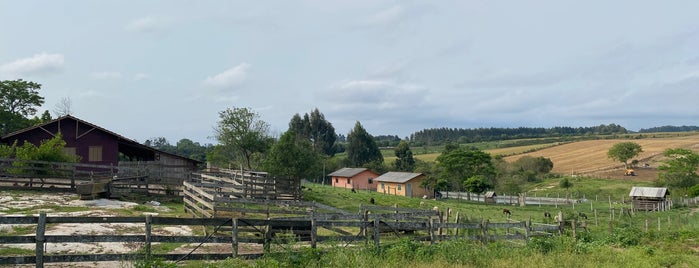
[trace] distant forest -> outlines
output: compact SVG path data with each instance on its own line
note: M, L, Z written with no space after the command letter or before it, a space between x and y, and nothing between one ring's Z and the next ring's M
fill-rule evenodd
M695 131L699 131L699 126L663 126L659 127L655 127L646 129L641 129L637 132L641 133L645 133L664 132L684 132Z
M631 132L619 125L613 124L606 125L602 125L591 127L576 127L530 128L529 127L507 128L481 128L471 129L449 128L435 128L422 130L411 134L410 140L413 144L420 145L440 145L446 142L464 143L485 142L490 141L533 138L539 138L569 136L594 135L626 134Z
M602 125L590 127L569 127L535 128L524 127L514 128L481 128L471 129L449 128L436 128L421 130L410 135L410 140L413 145L423 146L424 145L441 145L446 142L467 143L483 142L505 140L535 138L544 138L574 136L599 135L607 135L636 133L628 130L620 125L612 124L607 125L603 124ZM663 126L644 129L640 129L637 133L671 132L680 132L699 131L699 126Z

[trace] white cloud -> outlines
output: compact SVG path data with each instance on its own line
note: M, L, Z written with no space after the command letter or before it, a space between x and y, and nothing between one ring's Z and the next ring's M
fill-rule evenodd
M127 24L125 28L127 31L144 33L148 33L159 32L166 29L170 25L170 20L166 18L162 17L154 16L146 16L144 17L138 18L131 21Z
M96 72L91 74L92 77L96 79L118 79L122 77L122 74L119 72L107 71L103 71L105 72Z
M58 72L62 70L64 66L64 56L61 54L50 54L43 52L30 57L16 60L12 62L0 65L0 74L5 75L20 75L37 74Z
M207 77L202 84L213 87L228 88L238 86L244 82L249 76L248 71L250 64L246 63L241 63L241 64L226 70L221 73L211 76Z
M150 75L143 73L138 73L134 75L133 79L139 81L139 80L143 80L149 78L150 76Z

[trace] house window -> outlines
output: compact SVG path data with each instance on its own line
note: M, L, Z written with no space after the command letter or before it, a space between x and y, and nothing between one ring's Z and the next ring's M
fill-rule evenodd
M102 161L102 146L89 146L88 156L88 160L91 162L97 162Z
M372 184L373 182L373 178L369 178L368 181L369 184Z
M350 178L347 178L347 184L350 184Z
M63 149L63 153L69 156L76 156L76 148L74 147L64 147Z
M335 178L335 183L339 183L339 179L337 178Z
M381 184L381 189L385 189L385 186L383 182Z
M397 186L397 190L400 191L401 191L401 184L398 184Z

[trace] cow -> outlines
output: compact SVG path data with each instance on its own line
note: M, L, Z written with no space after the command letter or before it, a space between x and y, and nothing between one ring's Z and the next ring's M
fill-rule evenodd
M544 217L548 219L551 219L551 214L547 211L545 212L544 213Z
M373 197L371 197L369 201L371 204L375 204L375 201Z
M505 208L502 212L509 217L511 215L511 211L509 209Z

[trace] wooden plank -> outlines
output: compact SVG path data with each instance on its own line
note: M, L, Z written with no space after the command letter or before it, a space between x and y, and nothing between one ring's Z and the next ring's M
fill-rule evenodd
M183 201L190 209L194 209L195 210L201 214L209 218L211 218L213 215L207 211L199 207L198 205L191 201L186 198L184 198Z
M206 207L212 210L216 208L215 207L210 201L207 201L197 196L185 191L185 196L197 202L201 205Z
M198 187L196 187L191 184L187 182L183 182L183 186L189 189L190 190L195 192L209 199L210 200L214 200L214 195L210 194Z

